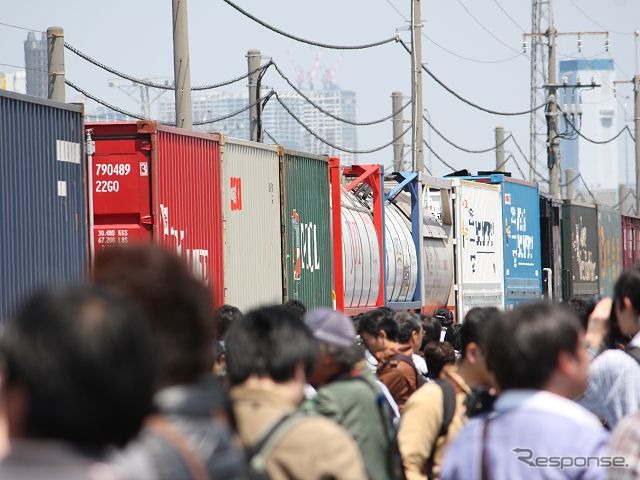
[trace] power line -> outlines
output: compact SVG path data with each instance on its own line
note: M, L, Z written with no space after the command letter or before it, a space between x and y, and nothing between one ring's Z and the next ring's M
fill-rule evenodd
M97 60L66 42L64 45L68 50L92 64L100 68L121 78L132 81L134 83L152 88L164 90L174 90L175 86L153 82L144 79L140 79L127 74L105 64ZM197 91L213 89L229 85L244 79L257 72L265 70L270 66L271 62L269 62L255 70L225 81L218 83L196 86L191 88L192 91Z
M526 180L526 176L519 164L517 160L514 156L513 154L509 154L509 155L499 167L500 168L505 164L507 163L509 159L512 159L515 164L517 169L521 176L523 180Z
M139 120L145 120L145 118L141 116L128 111L124 110L109 103L89 93L73 83L69 80L65 78L65 83L73 89L90 99L112 110L130 117L135 118Z
M281 100L276 92L273 93L279 103L295 121L301 125L304 129L322 143L332 148L346 153L357 154L366 154L378 152L390 146L400 140L411 128L410 125L400 136L381 146L365 150L355 150L337 146L329 142L320 136L309 127L293 113L293 111Z
M514 52L527 57L529 56L523 54L508 44L504 42L498 37L479 20L478 20L468 8L461 0L456 0L461 6L474 21L486 32L493 38L498 42L507 48Z
M268 136L274 143L275 144L279 144L277 140L265 129L263 129L264 134Z
M622 32L610 29L604 26L598 22L590 16L580 7L578 5L574 0L569 0L573 5L583 16L602 29L618 35L623 35L628 36L635 34L631 32Z
M488 148L484 149L475 150L466 148L458 145L446 137L429 121L425 115L423 115L424 121L446 142L452 146L462 151L467 153L478 154L487 153L495 150L506 143L512 135L509 135L500 143Z
M454 172L456 171L456 169L444 160L441 156L437 154L427 142L423 140L424 145L425 145L432 154L442 163Z
M517 22L514 19L499 2L498 0L493 0L494 2L498 7L516 27L522 31L522 32L526 32L526 30Z
M222 0L236 10L255 22L272 31L286 37L296 41L310 45L329 49L344 50L356 50L372 48L396 41L398 40L398 35L372 43L360 45L334 45L313 41L296 36L271 25L248 12L229 0Z
M485 64L493 64L504 63L510 61L523 55L521 53L504 59L494 60L485 60L477 59L465 56L455 52L442 45L434 40L423 32L422 31L422 36L428 41L434 45L447 53L460 59L476 63ZM401 17L406 21L410 22L409 18L400 11L391 0L385 0L396 12Z
M522 148L513 134L510 134L510 137L514 144L526 163L529 165L533 172L538 178L546 183L550 183L548 179L546 178L536 170L531 162L527 157L524 152Z
M12 24L5 23L0 21L0 25L3 26L17 29L30 32L40 33L44 33L44 31L43 30L33 29L25 27Z
M436 76L423 64L422 65L423 70L437 83L442 87L461 101L475 108L490 114L505 116L515 116L526 115L543 108L547 105L547 102L528 110L516 112L501 112L483 107L467 99L456 92L448 86ZM400 40L399 42L409 54L411 51L404 41Z
M39 72L42 73L48 73L47 71L35 68L31 68L24 66L11 64L5 63L0 63L1 66L5 66L20 69L26 70Z
M279 74L289 85L297 93L312 106L324 114L338 121L356 126L366 126L378 124L390 119L397 113L399 113L404 110L407 106L411 104L411 100L404 104L398 112L394 112L382 118L376 120L364 122L359 122L346 119L338 116L324 109L316 103L298 88L295 85L281 70L275 62L271 62L271 63Z
M563 111L563 116L565 120L580 137L589 142L595 144L606 144L611 142L615 140L619 137L627 130L633 139L633 136L627 124L624 128L623 128L614 136L609 139L605 140L594 140L588 137L581 133L579 129L577 129L574 123L569 120L569 117ZM562 107L558 105L561 111L562 111Z
M276 92L272 90L261 97L255 102L244 107L238 110L210 120L194 122L193 123L194 126L198 126L210 124L219 122L236 116L248 110L264 101L266 103L273 94Z

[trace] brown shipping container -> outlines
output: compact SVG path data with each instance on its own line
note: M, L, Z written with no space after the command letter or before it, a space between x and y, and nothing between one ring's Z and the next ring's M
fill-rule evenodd
M606 296L612 296L614 285L622 270L622 235L621 216L619 212L614 210L598 207L598 229L600 260L600 275L599 282L600 294Z
M623 261L623 268L626 269L640 262L640 218L623 215L622 218L622 239Z
M121 245L139 241L156 243L173 251L185 259L193 273L210 287L215 305L220 305L223 300L222 236L220 162L220 136L213 134L204 134L160 125L152 121L111 123L90 123L86 125L87 136L92 138L94 148L88 148L92 242L92 254L110 245Z
M222 147L222 176L224 255L225 303L233 305L244 311L266 304L281 303L283 298L282 284L280 174L278 147L226 137L224 137Z

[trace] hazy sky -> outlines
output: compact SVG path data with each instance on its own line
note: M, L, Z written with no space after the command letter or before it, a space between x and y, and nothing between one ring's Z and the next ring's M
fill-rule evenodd
M363 121L382 117L391 111L391 91L398 90L410 95L410 58L397 43L368 50L338 52L304 45L280 36L252 22L220 0L188 0L192 85L222 81L246 72L246 52L253 47L274 58L289 77L295 78L298 66L307 71L317 62L335 69L335 80L342 88L357 91L357 119ZM422 0L422 11L425 35L456 54L485 62L495 62L515 57L499 63L483 63L462 59L423 39L423 61L448 85L476 103L498 110L523 110L529 107L530 65L528 57L516 54L522 52L522 29L530 30L530 0ZM0 14L0 21L43 31L52 24L64 27L66 41L107 64L138 77L173 77L171 10L171 0L113 0L105 1L75 0L23 0L19 2L7 2ZM409 17L411 0L325 0L316 2L285 0L252 1L236 0L238 4L266 21L293 34L323 42L344 44L365 43L389 37L407 24L400 14ZM500 124L513 133L528 155L529 117L499 117L482 113L458 101L425 75L424 80L424 104L437 128L454 141L474 150L489 147L494 141L494 128ZM617 79L625 79L635 71L633 30L640 30L640 0L573 0L591 17L612 32L610 54L617 62ZM111 75L66 52L67 78L90 92L114 104L133 110L137 107L123 92L107 86ZM428 131L434 150L457 168L490 169L496 160L493 153L475 155L459 152ZM579 11L570 0L554 0L554 15L558 31L603 30ZM24 66L23 42L27 32L0 25L0 63ZM364 149L384 144L391 139L391 122L376 126L358 127L359 148ZM587 58L605 51L603 37L584 37L582 54ZM574 37L559 39L559 60L572 56L580 58ZM360 156L360 162L391 163L391 147L379 153ZM427 152L424 157L437 176L449 171ZM286 90L272 69L262 83ZM627 85L618 90L620 106L633 91ZM465 11L463 5L493 34L494 38ZM246 88L242 81L229 89ZM14 71L11 67L0 65L0 71ZM408 32L402 31L401 36L408 41ZM509 143L506 148L515 152L515 147ZM624 142L621 138L620 149L622 157ZM76 95L68 89L67 98ZM513 18L508 19L501 7ZM520 158L521 167L528 168Z

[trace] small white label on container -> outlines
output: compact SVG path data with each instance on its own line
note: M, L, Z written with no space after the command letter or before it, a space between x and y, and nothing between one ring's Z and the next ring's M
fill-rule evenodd
M61 140L57 140L56 143L57 160L59 161L80 164L81 159L80 156L81 149L79 143L65 141Z
M58 196L62 197L66 197L67 195L67 185L66 181L57 181L57 188Z

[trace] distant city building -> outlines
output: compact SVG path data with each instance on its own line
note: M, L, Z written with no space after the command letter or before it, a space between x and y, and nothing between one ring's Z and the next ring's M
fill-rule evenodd
M24 94L26 93L26 71L15 71L17 72L7 73L0 72L0 89Z
M137 119L112 110L106 107L99 105L93 110L85 114L85 122L105 122L128 121L133 121Z
M46 34L42 33L40 39L36 38L35 32L29 32L26 40L24 46L26 73L26 94L43 98L48 98L48 77L47 72L48 68L47 45L47 41Z
M276 142L290 149L318 154L339 156L345 165L353 164L357 160L355 155L338 151L329 147L307 132L273 97L263 111L263 127L265 144ZM320 112L295 92L278 93L280 98L299 119L320 137L335 145L353 150L357 149L357 136L355 126L338 121ZM234 93L220 92L192 96L193 123L206 121L239 111L248 106L248 91ZM355 92L341 90L333 84L326 84L323 90L304 91L305 95L325 110L339 117L355 122L356 116L356 96ZM249 110L225 120L200 126L195 128L205 131L219 131L234 137L246 139L250 138ZM158 117L161 122L175 123L175 99L168 96L159 101L159 112Z
M559 75L560 83L589 85L594 83L596 88L559 88L559 102L570 121L586 137L596 140L603 140L611 138L619 131L618 123L617 104L613 89L615 78L614 64L612 59L594 59L590 60L566 60L560 61ZM585 183L594 195L610 205L617 203L618 175L618 143L615 141L600 145L591 143L576 134L561 114L560 133L570 135L570 139L562 138L560 142L561 152L561 166L563 171L570 167L580 172ZM584 190L583 186L576 185L576 190ZM591 196L587 193L587 200L591 202Z

